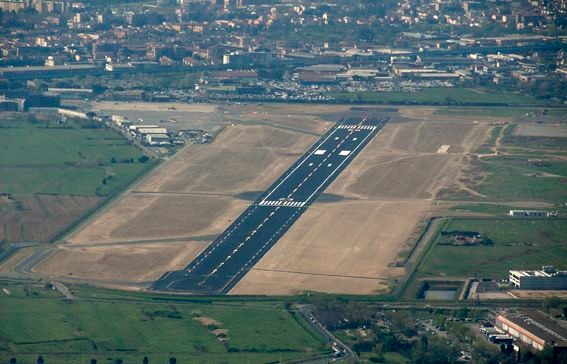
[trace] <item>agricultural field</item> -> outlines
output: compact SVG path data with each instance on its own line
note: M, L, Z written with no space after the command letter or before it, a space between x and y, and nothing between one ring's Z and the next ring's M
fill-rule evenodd
M68 119L64 122L58 122L57 118L31 114L25 116L5 113L0 122L0 241L5 243L35 240L44 241L95 207L103 200L130 183L154 163L142 161L143 152L114 131L91 121Z
M565 227L565 220L551 218L545 219L514 219L510 218L496 219L479 219L454 218L447 221L436 236L418 268L416 276L420 278L468 278L475 275L480 278L488 278L503 279L507 277L509 269L540 269L542 265L554 265L564 270L567 259L567 231ZM479 233L492 241L490 245L441 245L443 231L470 231Z
M525 104L536 105L544 102L528 95L516 94L498 94L465 88L430 88L414 92L371 92L349 93L340 93L330 94L339 102L354 102L377 103L422 103L445 104L451 102L466 104L482 104L505 104L520 105Z
M180 362L224 362L228 363L251 362L269 362L304 358L330 352L326 341L310 330L304 320L296 313L287 310L281 301L216 301L200 298L193 301L152 301L151 297L138 298L126 295L99 296L96 301L89 300L87 295L83 300L64 299L55 291L44 286L23 283L19 284L0 282L0 314L3 318L3 323L0 327L0 362L7 362L14 356L18 363L33 363L40 353L47 363L77 363L77 353L81 353L84 363L96 358L100 362L121 359L125 362L140 362L145 355L153 362L160 362L169 357L174 357ZM69 288L77 298L82 298L82 291Z

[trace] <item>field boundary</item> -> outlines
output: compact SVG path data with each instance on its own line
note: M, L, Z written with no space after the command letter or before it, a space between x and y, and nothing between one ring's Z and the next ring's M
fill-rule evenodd
M86 223L99 212L106 208L114 201L124 193L128 191L132 187L139 183L142 178L151 172L162 163L163 159L157 159L146 164L148 165L139 171L132 177L128 180L122 183L121 185L108 195L104 197L103 201L98 205L82 214L76 221L52 236L46 243L54 243L62 240L84 224Z

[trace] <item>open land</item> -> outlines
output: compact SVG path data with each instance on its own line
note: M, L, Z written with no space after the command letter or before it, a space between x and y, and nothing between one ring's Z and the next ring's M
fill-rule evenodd
M557 188L564 173L564 156L559 148L543 150L544 142L532 137L527 145L515 131L514 117L501 112L489 116L441 113L435 107L401 107L397 113L387 111L394 117L345 170L274 246L232 290L230 294L293 294L304 291L363 294L388 291L393 280L406 274L406 268L399 266L414 243L423 223L430 215L447 214L451 216L488 216L505 212L507 207L534 207L550 209L562 198L562 190ZM100 214L69 236L58 251L33 268L34 274L88 281L96 284L137 289L143 288L166 271L182 268L220 234L274 181L349 109L340 106L268 105L246 106L224 106L222 114L223 127L212 145L193 145L185 148ZM544 170L553 185L539 189L540 193L523 194L501 186L489 169L491 164L502 162L502 170L532 179L526 189L533 189L533 177L527 175L533 169ZM518 159L534 155L551 163L534 165ZM98 264L91 268L72 262L95 260ZM509 194L503 197L486 192L492 189Z
M486 246L481 245L471 246L440 245L441 232L435 237L434 244L417 271L419 277L444 277L465 279L475 275L480 278L505 279L510 269L539 269L544 265L554 265L562 269L567 255L567 231L564 227L566 220L550 219L539 220L535 219L469 219L453 218L448 221L441 231L475 231L492 240L493 244Z
M491 129L485 140L463 167L462 177L451 183L449 188L442 190L440 196L447 203L453 199L456 203L440 213L450 217L434 235L419 262L413 277L417 279L408 286L406 297L411 297L423 280L465 280L474 276L480 278L505 279L510 269L540 269L544 265L554 265L559 269L564 269L567 256L564 215L566 211L567 191L564 186L567 175L567 160L565 156L566 140L560 132L565 124L556 119L551 121L533 120L530 124L523 118L503 119L499 116L492 124ZM474 231L491 240L491 244L447 244L447 238L441 235L441 231ZM507 216L510 209L532 209L559 213L559 217L518 219ZM518 294L514 293L515 297L543 297L534 293Z
M482 92L474 89L454 87L456 88L436 88L421 90L414 92L369 92L347 93L338 93L332 94L338 102L356 102L379 103L436 103L441 104L445 103L449 100L456 103L473 104L507 104L514 105L529 104L534 105L546 103L531 96L519 94L486 92Z
M208 293L226 293L257 262L300 217L311 205L325 189L356 157L370 140L380 131L385 123L378 118L347 116L340 121L330 130L262 194L226 230L183 270L167 273L151 287L157 290Z
M487 129L485 124L466 121L460 123L417 121L400 123L388 123L378 136L373 139L365 149L325 192L343 197L343 201L315 203L276 245L231 292L235 294L251 294L255 293L276 294L296 293L303 290L323 291L328 292L369 294L386 289L390 280L403 274L403 268L389 267L408 246L418 224L434 210L432 203L438 189L452 177L465 153L476 147L483 139ZM441 145L451 145L447 153L436 153Z
M12 356L20 362L34 362L40 353L46 362L77 363L77 353L81 354L85 362L94 357L98 362L121 359L125 362L141 362L146 355L150 362L158 362L173 356L180 362L203 363L210 362L240 363L245 362L271 362L305 358L328 352L325 340L309 329L301 317L296 313L286 310L282 302L221 302L196 300L192 301L154 301L148 296L138 298L125 296L104 295L104 291L83 290L71 286L72 299L64 300L57 292L42 285L12 283L3 281L0 285L0 313L4 321L0 328L0 362L8 362ZM96 296L96 300L89 299Z
M84 121L68 119L65 123L58 123L53 117L28 115L27 119L21 115L4 113L0 126L0 219L0 241L7 243L34 241L46 241L56 233L96 207L101 201L125 186L151 165L151 163L139 163L137 158L143 155L142 151L131 145L122 137L112 130Z
M106 281L110 286L123 281L127 274L134 283L149 278L154 279L168 270L181 268L170 262L162 265L161 271L147 272L145 266L138 262L146 257L157 262L165 262L176 254L186 258L182 265L186 264L209 242L226 228L247 206L250 200L270 184L310 146L332 123L322 119L315 114L309 117L310 121L302 124L297 116L292 117L288 114L267 117L248 107L240 107L235 116L243 120L239 125L227 125L212 144L188 146L123 196L104 212L67 238L63 251L54 255L33 269L35 273L91 280L98 275L91 269L74 263L71 258L82 254L105 258L98 259L97 269L101 272L114 272L116 276ZM116 250L121 246L126 246L139 254L123 254L124 250ZM118 255L122 262L119 267L112 263ZM185 245L185 251L178 250Z

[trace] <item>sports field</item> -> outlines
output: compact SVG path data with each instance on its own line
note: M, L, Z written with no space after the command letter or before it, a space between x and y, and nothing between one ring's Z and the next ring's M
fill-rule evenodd
M202 299L191 302L152 300L150 296L138 299L126 296L114 299L99 297L96 302L89 300L88 295L82 300L65 300L53 290L37 285L0 282L0 314L4 323L0 326L0 362L6 362L14 356L18 362L33 362L41 354L47 363L76 363L80 356L85 363L94 358L99 362L121 359L125 362L140 362L147 355L151 363L161 362L167 358L174 357L181 363L220 362L234 363L245 362L253 363L306 358L329 350L325 341L309 329L300 316L285 309L283 303L275 301L242 301L218 302ZM71 287L71 292L81 299L82 292Z

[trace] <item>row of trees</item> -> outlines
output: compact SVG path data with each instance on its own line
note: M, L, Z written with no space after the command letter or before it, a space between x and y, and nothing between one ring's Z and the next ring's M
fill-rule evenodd
M46 361L40 354L36 360L36 364L42 364L46 363ZM170 364L176 364L178 360L174 357L169 357L168 362ZM142 364L149 364L149 358L145 355L142 359ZM12 364L17 364L17 358L14 357L10 359L9 363ZM117 359L113 362L116 364L123 364L125 360L121 359ZM92 359L90 360L90 364L97 364L97 359Z

